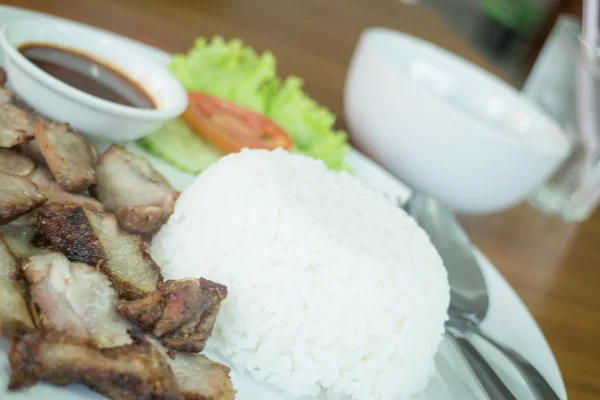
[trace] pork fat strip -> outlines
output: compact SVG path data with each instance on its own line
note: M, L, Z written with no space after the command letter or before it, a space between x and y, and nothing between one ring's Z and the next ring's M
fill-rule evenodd
M100 212L88 205L69 203L56 203L43 206L38 211L35 243L40 246L53 248L63 253L70 261L81 262L97 267L108 276L113 286L117 291L120 298L130 300L143 297L156 290L158 284L162 279L159 268L147 252L146 247L138 236L128 234L120 229L115 217L111 213Z
M34 255L24 265L24 274L30 286L31 300L39 311L41 324L45 328L55 331L61 331L73 337L93 340L98 347L112 347L132 343L127 330L133 327L118 314L115 305L118 300L115 292L110 286L110 282L104 274L91 266L82 263L70 262L62 253L54 252L48 252Z

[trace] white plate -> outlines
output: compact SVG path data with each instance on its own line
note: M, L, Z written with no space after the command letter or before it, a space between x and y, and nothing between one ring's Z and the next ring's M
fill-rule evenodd
M548 380L562 399L566 400L566 393L559 369L551 351L541 331L517 295L491 263L482 255L478 253L490 294L490 310L482 326L486 331L523 354ZM437 359L437 372L430 385L420 398L431 400L468 400L484 398L466 370L460 357L448 343L444 342ZM40 383L29 389L12 393L4 392L10 376L10 370L6 356L9 345L6 340L0 340L0 399L56 399L65 400L102 397L79 385L61 388ZM404 199L410 194L409 189L358 152L352 151L348 157L348 161L352 168L356 177L375 190ZM238 393L237 400L285 400L284 396L271 388L257 384L252 379L237 371L232 371L232 377ZM497 369L498 373L508 381L518 400L534 399L524 388L523 383L508 363L499 356L495 350L478 343L481 350ZM176 170L155 157L145 154L173 185L181 189L191 182L195 177ZM10 7L0 6L0 25L11 20L35 17L57 19L47 15ZM132 40L128 40L130 45L147 57L166 64L170 58L169 54ZM130 142L127 147L138 153L144 152Z

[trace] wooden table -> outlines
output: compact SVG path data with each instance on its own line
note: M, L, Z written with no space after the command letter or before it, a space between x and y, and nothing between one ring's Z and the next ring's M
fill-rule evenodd
M359 34L366 26L383 26L401 30L431 41L493 71L490 64L430 11L414 6L406 6L394 0L201 0L194 1L176 0L37 0L6 1L2 2L72 19L120 33L171 52L185 52L195 37L219 34L227 38L240 37L259 50L270 50L277 55L281 75L296 74L305 79L307 91L317 100L342 117L342 92L346 69ZM588 400L600 398L600 263L600 213L582 225L571 225L538 215L524 205L499 215L462 218L473 240L507 278L525 302L545 333L562 369L570 400Z

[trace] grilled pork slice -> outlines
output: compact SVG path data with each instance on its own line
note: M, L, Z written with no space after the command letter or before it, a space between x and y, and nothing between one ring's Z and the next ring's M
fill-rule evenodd
M186 400L234 400L236 392L229 376L230 369L226 366L215 362L200 354L189 354L172 351L169 352L152 338L148 338L150 342L154 344L161 353L166 356L175 376L180 392Z
M140 336L135 336L132 344L103 349L86 340L71 337L63 333L44 329L25 335L11 347L9 357L12 373L9 389L16 390L30 386L41 381L63 386L75 383L81 383L111 399L117 400L158 399L181 399L173 373L166 359L156 347Z
M16 338L25 333L35 328L25 297L27 292L24 283L20 278L20 268L19 264L1 235L0 236L0 300L1 304L0 309L0 335L9 338Z
M233 400L236 393L229 375L230 369L226 366L212 361L203 355L197 354L185 354L177 352L169 362L175 376L180 392L186 400Z
M36 250L31 244L37 220L37 209L34 209L28 212L7 224L0 226L0 233L4 234L5 240L17 258L23 259L27 258ZM37 188L47 199L47 203L54 203L69 202L83 204L88 204L101 212L104 207L98 201L91 197L80 194L72 193L66 191L60 187L45 168L39 166L27 177L34 183Z
M29 213L20 217L5 225L0 225L0 232L13 255L16 257L19 262L27 259L36 252L42 250L33 246L31 243L35 233L35 226L36 220L31 218Z
M43 167L39 166L28 177L34 182L38 188L47 198L47 203L61 203L68 202L80 204L88 204L99 211L103 211L103 207L102 204L93 198L82 194L67 192L55 181L49 171Z
M113 286L117 291L120 298L130 300L146 296L157 289L157 284L163 280L159 268L146 251L146 247L138 236L128 234L119 229L116 219L112 214L98 211L90 206L71 203L56 203L43 206L38 210L36 244L58 250L65 254L70 261L81 262L97 267L108 276Z
M46 201L46 197L40 192L35 184L27 177L0 172L0 224L5 224L28 212L34 208L42 204Z
M93 190L94 194L107 209L116 215L123 229L133 233L148 234L157 232L173 212L175 202L178 196L178 192L172 188L163 176L153 168L147 160L134 155L119 145L113 145L100 156L96 170L97 178L97 184Z
M42 153L38 142L34 139L26 143L20 144L15 147L21 153L32 160L36 164L41 166L48 167Z
M95 165L96 155L92 145L79 133L69 129L68 124L51 122L37 121L34 127L34 134L47 165L52 174L61 187L68 191L80 191L96 183Z
M131 206L122 206L114 211L115 215L120 223L121 227L128 232L146 235L157 232L168 219L168 217L172 214L173 210L168 210L160 206L146 205L135 205Z
M15 175L28 176L35 168L35 164L32 160L25 156L11 149L0 148L0 172L9 173Z
M9 148L21 143L27 142L32 136L32 128L34 121L33 117L27 112L14 104L15 93L0 87L0 147Z
M199 352L203 350L207 341L210 336L220 308L220 303L227 295L227 287L208 280L201 278L199 279L170 280L160 285L156 291L141 299L132 301L122 301L119 305L119 311L121 315L142 328L151 331L153 335L160 339L163 345L169 348L184 352Z
M3 87L1 88L0 89L0 103L14 103L16 98L16 94L12 91Z
M92 267L82 263L70 262L62 253L54 252L48 252L44 254L33 255L24 266L24 275L29 283L31 299L39 312L42 326L53 331L61 331L70 336L93 340L98 347L113 347L131 343L131 338L127 332L132 326L119 315L115 305L118 301L116 293L110 286L110 281L103 273Z
M87 340L100 348L126 345L133 342L128 332L133 326L117 313L117 296L108 279L98 270L85 264L70 262L60 253L52 252L31 257L25 267L25 274L30 284L32 299L41 315L41 322L44 328L60 331L64 334L79 340ZM181 394L188 400L230 400L234 398L234 391L229 375L229 367L213 362L201 355L187 355L172 351L169 356L166 350L154 339L149 340L158 349L172 369Z

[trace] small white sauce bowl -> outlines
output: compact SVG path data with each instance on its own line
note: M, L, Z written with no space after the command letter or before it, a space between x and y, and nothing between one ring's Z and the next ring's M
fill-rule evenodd
M356 48L347 76L345 90L345 113L353 143L363 152L378 162L412 188L428 193L459 212L484 213L499 211L517 203L549 178L569 153L570 143L559 126L516 90L489 73L453 54L424 41L399 32L374 28L364 32Z
M54 120L66 122L83 133L98 138L114 141L124 141L135 140L153 132L165 122L181 114L187 106L187 95L185 90L173 75L165 68L137 53L117 36L92 28L83 28L80 24L39 20L23 20L5 23L0 32L0 45L4 54L4 63L10 86L25 102L44 115ZM79 51L117 70L144 89L156 105L156 109L145 109L127 106L111 102L86 93L59 80L39 68L19 52L18 47L31 42L48 44Z

